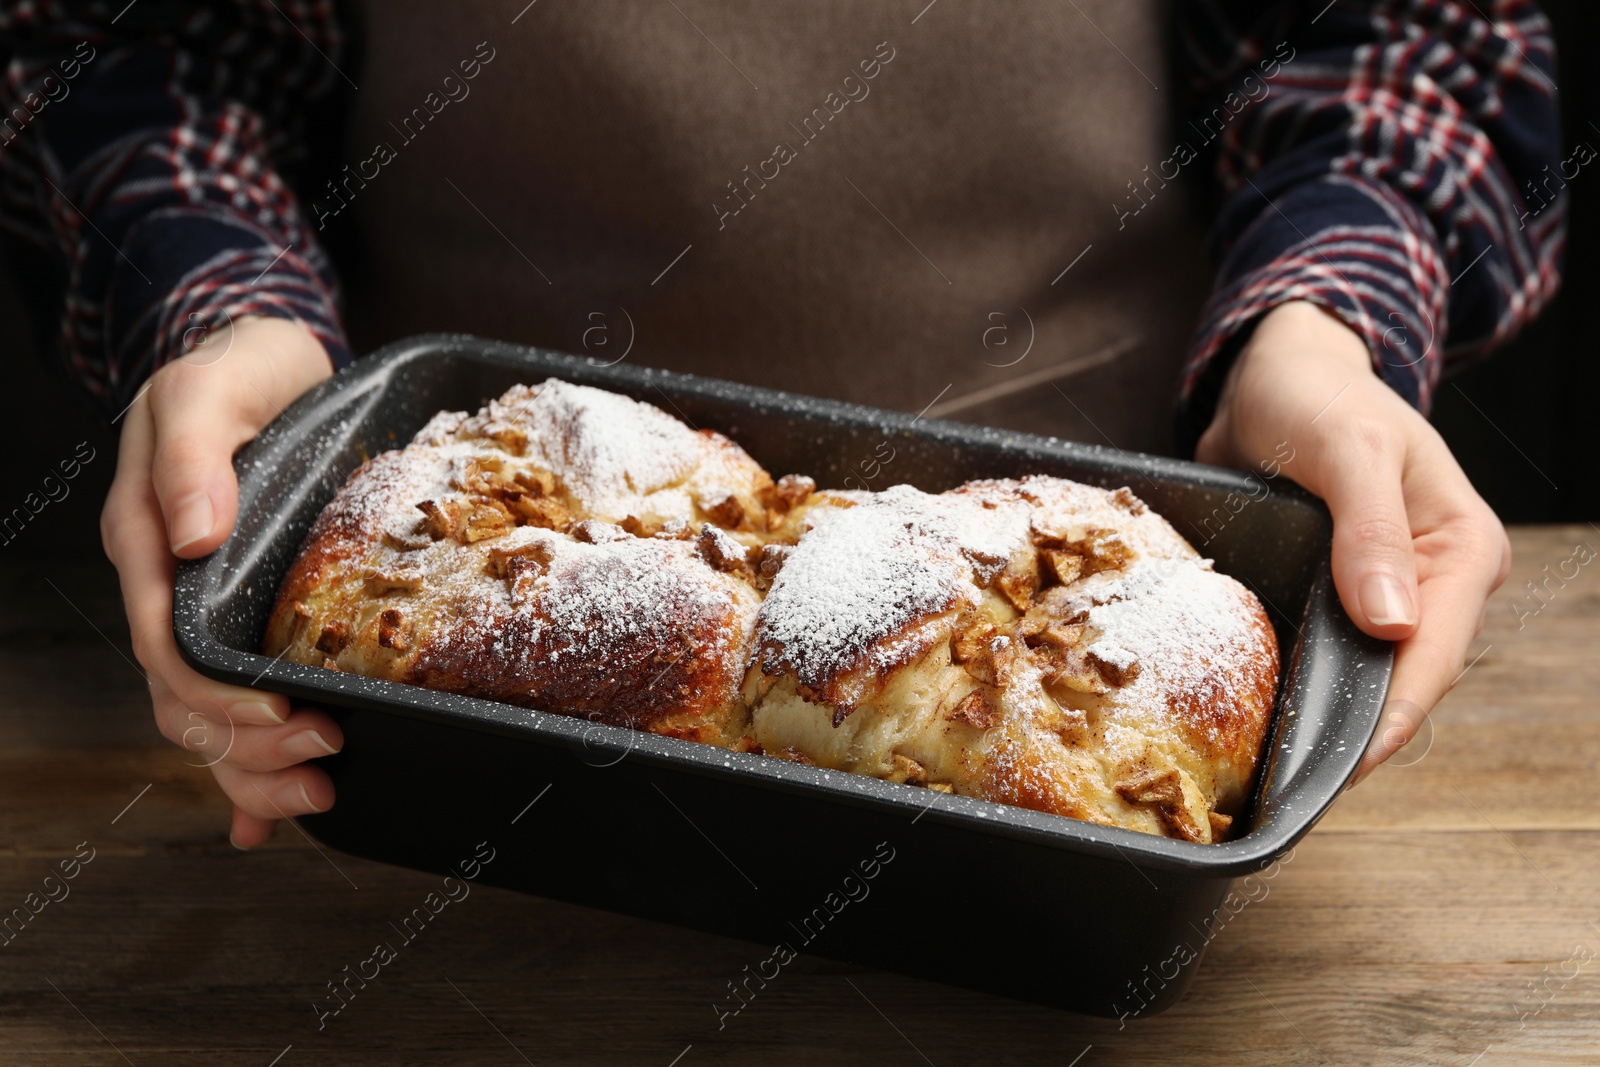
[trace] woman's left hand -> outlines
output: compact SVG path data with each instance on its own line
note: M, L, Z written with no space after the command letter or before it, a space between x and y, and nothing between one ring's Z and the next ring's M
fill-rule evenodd
M1254 470L1274 467L1325 501L1333 517L1332 571L1342 604L1357 626L1371 635L1396 642L1395 661L1384 718L1356 774L1356 782L1404 746L1463 671L1468 647L1483 625L1488 597L1507 578L1511 549L1502 524L1472 486L1440 436L1427 421L1376 375L1365 342L1339 319L1310 303L1285 303L1264 317L1229 371L1213 422L1198 442L1199 461Z

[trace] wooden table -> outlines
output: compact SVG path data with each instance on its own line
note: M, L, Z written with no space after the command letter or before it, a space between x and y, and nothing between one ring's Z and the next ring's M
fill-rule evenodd
M311 1004L329 978L367 955L372 934L435 888L438 878L317 851L292 827L254 854L236 853L225 838L227 808L208 775L156 735L130 656L111 569L97 558L0 557L0 909L20 908L64 858L94 855L0 950L0 1064L629 1064L694 1067L717 1063L938 1064L1468 1064L1600 1064L1600 559L1533 600L1523 583L1560 571L1580 543L1600 551L1600 530L1580 526L1515 529L1516 569L1493 603L1471 667L1438 713L1431 749L1410 767L1387 766L1339 803L1271 884L1270 895L1246 907L1216 939L1186 1000L1166 1014L1127 1027L804 957L719 1033L712 1003L752 957L750 945L484 887L447 911L320 1033ZM886 924L885 937L917 936Z

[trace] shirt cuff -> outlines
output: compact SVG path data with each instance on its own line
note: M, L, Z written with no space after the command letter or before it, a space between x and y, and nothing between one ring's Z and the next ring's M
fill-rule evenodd
M114 268L107 301L106 342L122 380L112 383L115 393L133 393L153 372L202 343L208 332L247 316L273 317L298 323L310 331L323 346L335 371L353 362L338 311L339 292L332 267L319 247L285 247L272 233L209 206L159 211L136 226ZM151 302L150 293L165 293L165 297Z
M1227 370L1263 315L1286 302L1305 301L1327 309L1351 327L1366 342L1376 373L1409 403L1426 414L1438 382L1445 339L1445 308L1450 282L1437 235L1424 214L1385 185L1346 175L1330 175L1297 186L1270 205L1253 188L1242 191L1236 198L1255 197L1263 209L1227 253L1184 369L1177 407L1177 439L1182 454L1189 456L1212 418Z

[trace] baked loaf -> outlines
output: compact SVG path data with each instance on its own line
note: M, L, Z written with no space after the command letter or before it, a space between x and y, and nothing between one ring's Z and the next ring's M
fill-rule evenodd
M263 650L298 662L466 694L1202 843L1222 839L1249 797L1276 690L1279 657L1273 630L1255 596L1212 566L1126 488L1111 492L1052 477L973 482L937 496L900 485L881 493L816 491L810 479L792 475L776 481L734 443L629 398L556 380L514 388L475 415L440 413L405 448L377 456L357 470L320 516L282 587Z
M266 650L299 662L550 710L713 744L734 744L748 733L748 712L739 699L761 597L734 567L767 524L762 500L775 495L771 478L734 443L711 431L695 432L655 408L605 391L550 381L537 388L517 386L473 416L446 412L435 416L406 448L378 455L357 470L320 516L283 586L266 634Z

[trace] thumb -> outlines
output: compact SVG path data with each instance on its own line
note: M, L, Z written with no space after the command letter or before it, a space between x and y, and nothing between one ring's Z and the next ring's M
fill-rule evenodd
M177 363L164 369L165 381L153 382L150 399L155 431L152 484L164 518L169 546L181 558L197 558L215 550L229 534L236 518L238 489L232 462L233 451L251 435L229 401L228 390L197 389L199 375L221 376L215 368Z
M1418 623L1418 596L1412 535L1403 493L1400 454L1366 453L1353 449L1335 453L1318 490L1333 515L1332 569L1335 585L1344 608L1360 629L1376 637L1396 642L1412 635Z
M198 558L216 549L229 534L237 517L238 487L232 464L232 454L296 398L332 371L323 345L301 324L275 318L247 317L230 323L189 355L163 368L152 378L149 401L155 429L152 482L164 517L170 550L184 558Z
M1219 409L1206 429L1197 440L1194 455L1197 462L1221 466L1231 465L1236 456L1231 444L1230 421L1226 411Z

